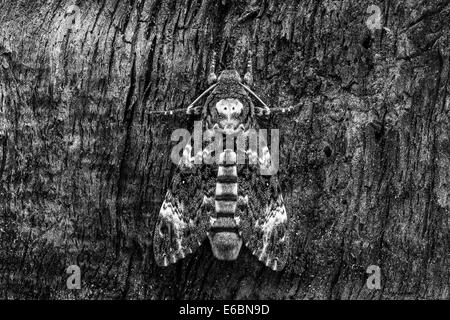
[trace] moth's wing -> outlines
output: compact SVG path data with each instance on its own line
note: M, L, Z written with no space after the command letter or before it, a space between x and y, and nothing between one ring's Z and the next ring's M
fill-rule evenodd
M204 166L191 163L185 163L178 166L159 212L154 233L153 246L156 263L160 266L166 266L183 258L197 249L200 245L206 236L206 232L209 227L209 220L212 208L213 198L213 192L211 192L211 179L208 171L203 170Z
M290 249L290 241L288 229L288 218L283 198L278 180L276 175L266 176L260 174L258 166L244 165L238 175L239 194L238 207L238 213L240 220L240 226L244 242L253 254L267 266L276 271L280 271L285 267L288 257Z

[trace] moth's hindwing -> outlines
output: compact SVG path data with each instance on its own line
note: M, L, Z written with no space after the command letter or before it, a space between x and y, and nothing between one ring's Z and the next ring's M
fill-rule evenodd
M195 165L190 161L182 159L179 164L176 171L159 213L154 233L153 246L156 263L160 266L166 266L183 258L198 248L206 236L212 206L211 193L207 188L211 184L208 170L202 170L202 165Z
M283 198L278 180L276 175L268 176L264 176L259 174L258 166L244 165L241 171L239 182L240 194L240 200L238 204L238 213L241 219L241 228L245 244L256 257L267 266L276 271L282 270L286 264L288 258L290 247L290 242L288 228L288 218Z

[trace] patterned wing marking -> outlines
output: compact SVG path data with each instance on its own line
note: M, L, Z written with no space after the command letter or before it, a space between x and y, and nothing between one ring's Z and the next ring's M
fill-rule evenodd
M247 196L249 201L239 201L238 211L241 218L241 225L244 241L246 245L257 258L267 266L276 271L282 270L285 266L287 261L290 248L290 242L288 230L288 218L277 177L275 176L261 176L255 166L247 166L243 171L240 181L240 195L241 199Z
M202 171L201 165L192 165L193 159L188 152L184 152L176 171L157 218L156 228L154 234L153 246L156 263L160 266L167 266L178 261L198 248L206 236L206 232L209 225L209 221L213 208L213 201L211 195L214 191L208 171Z
M255 222L255 226L256 232L262 233L262 243L257 246L257 248L253 248L253 254L267 266L276 271L283 269L287 259L287 250L289 246L288 242L287 227L287 214L281 194L280 193L278 200L266 207L263 217ZM249 243L249 247L255 247L254 244Z

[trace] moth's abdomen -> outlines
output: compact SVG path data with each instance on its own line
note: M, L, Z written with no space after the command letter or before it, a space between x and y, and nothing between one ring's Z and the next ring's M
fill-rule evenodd
M215 210L217 217L233 217L236 210L237 196L237 191L238 187L237 182L237 172L236 165L226 167L222 166L219 167L216 185L215 200Z
M215 197L215 211L217 219L226 218L233 218L236 211L237 198L238 194L237 172L236 161L236 153L229 148L220 154L219 159L219 165L216 184Z
M235 214L237 205L238 191L236 157L236 153L228 148L219 157L219 165L216 185L215 198L215 213L216 217L211 219L211 227L208 236L210 240L213 253L217 259L224 260L236 260L242 245L242 240L239 234L237 221Z

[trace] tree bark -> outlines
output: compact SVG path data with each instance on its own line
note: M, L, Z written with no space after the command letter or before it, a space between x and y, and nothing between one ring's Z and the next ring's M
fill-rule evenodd
M376 299L402 298L448 299L450 295L450 154L449 33L450 5L448 0L368 1L307 0L301 1L162 0L40 1L0 1L0 298L167 299ZM253 52L254 89L271 107L301 104L302 108L287 119L271 118L270 127L279 129L282 137L279 176L290 220L292 244L288 266L278 274L265 267L245 248L235 262L220 262L213 257L208 240L195 253L170 268L158 268L153 261L152 238L156 217L174 171L170 158L172 130L189 127L189 123L154 120L147 112L187 107L205 88L212 51L217 51L217 69L234 68L243 75L249 50ZM81 269L82 290L66 289L66 267L77 264ZM369 265L381 267L381 290L370 290L366 285ZM371 29L365 24L372 14L365 11L372 3L381 9L382 29Z

